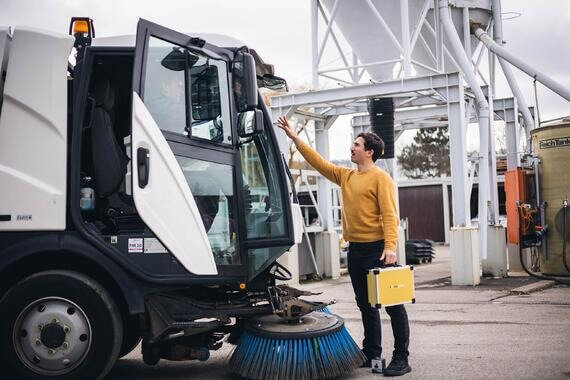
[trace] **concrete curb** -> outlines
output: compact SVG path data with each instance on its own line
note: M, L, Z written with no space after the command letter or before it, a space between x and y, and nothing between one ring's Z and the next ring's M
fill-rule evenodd
M555 283L554 281L546 280L542 280L534 283L518 287L510 290L510 294L517 295L527 295L531 293L547 289L552 287Z

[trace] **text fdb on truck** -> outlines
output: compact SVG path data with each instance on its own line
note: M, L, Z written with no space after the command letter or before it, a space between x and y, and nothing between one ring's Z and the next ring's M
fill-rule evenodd
M237 345L229 362L230 370L248 378L330 378L359 367L365 359L345 328L343 319L328 312L326 303L304 301L298 297L313 294L275 283L290 278L290 273L275 261L295 243L293 192L267 111L257 87L285 88L286 84L255 52L230 37L186 35L141 19L135 36L96 38L90 18L73 18L68 35L28 28L0 29L0 253L0 354L6 378L38 378L85 379L105 377L119 357L125 356L141 343L143 361L152 366L160 360L205 360L225 342Z

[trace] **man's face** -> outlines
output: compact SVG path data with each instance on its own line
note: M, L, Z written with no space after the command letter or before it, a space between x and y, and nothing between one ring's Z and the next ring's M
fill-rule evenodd
M351 160L353 163L360 164L364 163L371 159L373 152L372 150L365 151L364 140L362 137L357 137L354 141L351 147Z

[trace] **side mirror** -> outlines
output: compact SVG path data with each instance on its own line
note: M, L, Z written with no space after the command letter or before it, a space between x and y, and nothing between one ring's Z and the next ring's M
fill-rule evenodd
M234 78L234 93L236 97L239 112L247 110L252 110L258 107L258 94L256 70L256 66L254 58L251 54L244 52L239 52L234 63L234 70L233 74Z
M189 53L188 50L180 48L173 48L173 50L164 57L161 62L161 65L166 68L173 71L182 71L191 67L197 62L198 56Z
M255 135L260 133L263 131L264 119L262 110L254 110L241 112L238 117L238 133L239 137L247 137Z

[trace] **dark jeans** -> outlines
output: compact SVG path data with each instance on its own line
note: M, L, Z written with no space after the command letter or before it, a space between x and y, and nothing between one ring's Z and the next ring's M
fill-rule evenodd
M350 242L348 256L348 269L351 279L357 304L361 312L364 329L363 352L369 358L380 357L382 352L381 341L381 327L379 310L370 306L368 302L366 275L369 269L383 266L379 259L384 249L384 240L364 243ZM385 308L391 320L391 324L394 337L394 349L393 356L407 359L409 354L408 350L409 342L409 326L407 314L404 305L398 305Z

